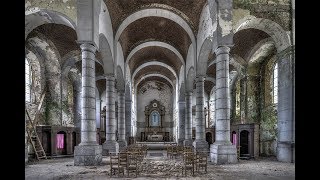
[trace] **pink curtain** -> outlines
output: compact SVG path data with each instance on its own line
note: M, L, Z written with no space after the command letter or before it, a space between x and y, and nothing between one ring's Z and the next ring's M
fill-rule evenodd
M63 149L64 147L64 134L57 134L57 144L56 142L57 146L57 149Z
M237 134L232 134L233 138L231 139L233 139L232 143L233 145L237 145Z

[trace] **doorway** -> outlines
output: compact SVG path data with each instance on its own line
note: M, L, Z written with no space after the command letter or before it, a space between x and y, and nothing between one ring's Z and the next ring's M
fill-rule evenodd
M240 156L249 156L249 132L245 130L244 130L240 132Z

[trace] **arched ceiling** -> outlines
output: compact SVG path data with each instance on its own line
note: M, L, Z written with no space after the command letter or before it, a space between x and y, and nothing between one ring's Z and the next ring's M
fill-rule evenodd
M214 83L210 81L205 80L204 83L204 89L207 94L210 95L210 93L214 85Z
M42 34L52 41L59 52L60 56L61 57L62 57L71 51L76 50L82 51L81 50L79 46L76 42L77 38L77 35L75 30L65 25L60 24L48 23L50 24L45 24L37 27L28 35L27 39L36 35L35 31L36 32L38 32ZM60 64L64 64L64 62L60 62Z
M176 80L175 76L174 75L170 70L165 67L157 65L150 65L145 67L144 67L139 71L136 74L134 78L135 83L140 79L149 74L161 74L167 77L172 81Z
M148 77L143 79L138 85L137 87L138 91L146 82L152 81L156 81L161 82L168 85L172 90L173 88L170 82L167 82L169 81L161 77L157 76L151 76L153 77Z
M241 30L234 34L233 41L234 39L234 45L231 49L230 53L232 54L236 54L238 55L247 61L249 60L247 59L245 59L250 51L256 44L262 40L270 37L268 34L262 31L255 29L249 28L251 29L247 29Z
M140 1L134 0L104 0L107 6L112 20L112 23L114 34L118 28L123 20L131 14L139 10L150 8L156 8L165 9L173 12L177 14L187 21L191 27L195 34L197 34L200 17L201 12L203 7L207 0L149 0L138 0Z
M101 79L96 81L96 86L98 90L100 95L106 90L106 80L105 79Z
M171 20L161 17L145 17L147 18L142 18L135 21L128 26L122 33L119 40L123 49L124 57L126 59L131 50L140 44L144 42L153 40L165 42L171 45L177 49L182 55L185 60L187 54L188 48L191 43L189 36L185 30L175 22Z
M175 53L168 49L162 47L154 46L150 46L141 49L134 54L129 61L129 66L132 71L133 71L141 65L147 62L153 61L157 61L162 62L170 66L175 70L177 74L182 65L181 61L180 61L178 56Z

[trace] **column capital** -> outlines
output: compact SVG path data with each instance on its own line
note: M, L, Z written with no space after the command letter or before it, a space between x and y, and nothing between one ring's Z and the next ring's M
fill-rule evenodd
M204 81L206 77L204 76L206 75L197 75L195 79L197 81L195 82Z
M125 103L132 103L132 100L131 99L127 99L126 98Z
M217 56L221 54L228 54L230 51L230 47L226 46L220 46L218 47L217 48L215 51L216 55Z
M124 96L125 90L119 90L117 91L118 93L119 94Z
M103 75L106 79L107 80L111 81L115 81L115 77L114 74L103 74Z
M285 49L280 52L277 52L276 56L277 58L277 60L282 59L283 59L290 56L290 55L294 55L295 51L295 47L296 46L293 45L289 46Z
M186 91L185 94L187 96L192 96L193 91L189 90L190 91Z
M89 51L95 54L97 49L93 44L89 43L82 43L80 46L81 50L84 51Z

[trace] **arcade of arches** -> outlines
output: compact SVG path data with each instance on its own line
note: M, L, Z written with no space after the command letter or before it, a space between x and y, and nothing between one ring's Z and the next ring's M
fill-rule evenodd
M263 157L275 157L277 162L295 163L295 150L294 83L295 79L294 60L294 1L288 0L175 0L61 0L47 1L25 0L25 101L26 109L31 119L37 119L37 132L47 157L73 157L74 166L98 166L111 153L117 153L133 145L145 145L150 149L165 148L169 144L192 147L193 151L208 151L208 165L235 164L239 163L239 159L257 159ZM35 154L26 132L25 160L27 164L33 161ZM26 115L26 122L30 120Z

